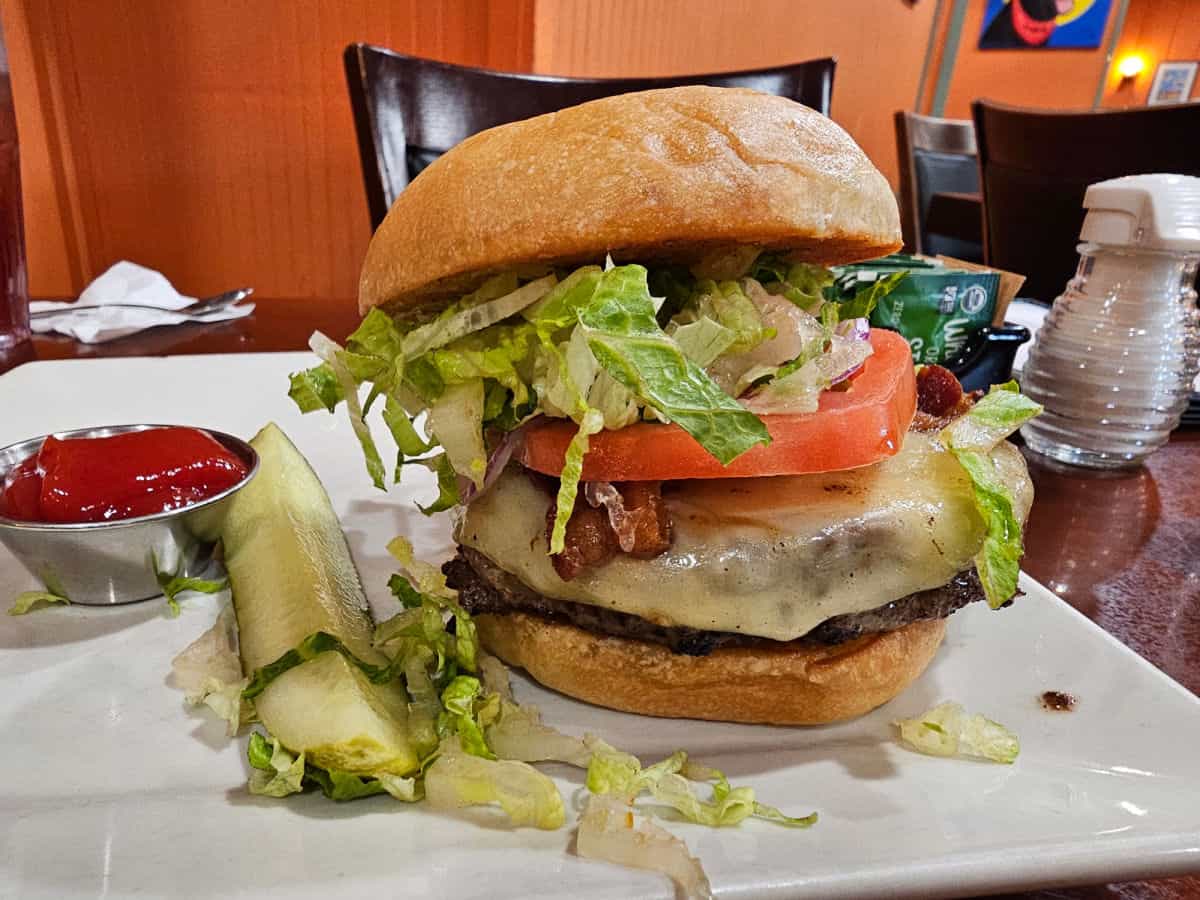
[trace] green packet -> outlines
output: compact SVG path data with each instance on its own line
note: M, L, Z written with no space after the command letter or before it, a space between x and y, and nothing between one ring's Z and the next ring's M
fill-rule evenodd
M908 275L880 300L870 316L871 325L897 330L909 341L915 363L943 364L956 358L975 333L993 321L1001 278L999 272L978 272L947 268L924 260L898 255L838 269L833 291L836 297L853 296L855 291L896 270L908 270Z

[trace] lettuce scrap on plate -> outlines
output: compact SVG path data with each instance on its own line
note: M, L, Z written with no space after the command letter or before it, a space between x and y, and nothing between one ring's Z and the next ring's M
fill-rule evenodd
M1019 754L1020 747L1017 735L999 723L977 714L970 716L959 703L944 702L916 717L899 720L893 723L899 730L902 741L917 751L934 756L967 756L1011 765Z

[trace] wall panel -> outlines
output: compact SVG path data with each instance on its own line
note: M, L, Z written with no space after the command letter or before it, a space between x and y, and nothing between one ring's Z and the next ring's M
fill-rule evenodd
M1159 62L1166 60L1200 60L1200 5L1194 0L1134 0L1130 6L1123 31L1114 55L1117 60L1128 52L1139 52L1146 60L1146 70L1134 80L1123 81L1115 71L1108 73L1103 105L1107 107L1123 107L1144 105ZM1200 99L1200 79L1193 85L1192 99Z
M897 109L912 108L935 4L929 0L912 5L898 0L758 0L751 2L706 0L538 0L533 67L540 73L582 76L644 76L690 74L770 66L830 55L840 58L833 93L832 116L849 131L894 183L896 168L892 114Z
M1095 98L1096 86L1106 67L1105 49L1115 16L1111 11L1101 46L1095 49L979 50L978 43L985 6L984 0L970 0L964 23L961 42L944 114L952 118L969 118L971 101L984 98L1015 105L1055 108L1091 108ZM1157 0L1134 0L1134 4L1159 2Z
M533 0L403 0L386 4L357 0L173 0L108 0L10 0L4 4L4 27L9 37L21 135L32 292L38 296L70 295L117 258L130 258L162 270L186 292L206 293L245 283L272 297L353 296L369 229L340 54L347 42L364 40L439 59L524 71L532 64Z

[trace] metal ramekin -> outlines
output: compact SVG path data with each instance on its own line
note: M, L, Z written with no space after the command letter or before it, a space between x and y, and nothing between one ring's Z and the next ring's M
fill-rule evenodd
M65 524L27 522L0 516L0 541L49 590L79 604L108 605L145 600L162 594L156 572L194 576L208 564L232 496L256 475L259 460L254 448L239 438L209 429L201 428L247 464L248 475L237 484L212 497L183 508L140 517L104 522ZM0 448L0 483L8 471L38 451L48 434ZM170 426L139 424L88 428L56 433L59 438L99 437Z

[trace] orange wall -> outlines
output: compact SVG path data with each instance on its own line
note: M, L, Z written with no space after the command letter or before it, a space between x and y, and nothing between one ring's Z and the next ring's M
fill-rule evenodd
M113 261L126 257L162 270L185 292L202 294L250 283L265 297L355 296L358 271L370 234L340 51L350 41L364 40L455 62L527 70L532 60L532 0L459 0L452 2L345 0L257 0L252 5L225 0L5 0L2 6L22 144L23 179L32 294L36 296L70 296Z
M1092 108L1098 81L1106 68L1105 47L1115 20L1115 12L1110 12L1105 34L1098 49L978 50L978 43L986 4L981 0L971 0L966 15L952 81L943 115L952 118L969 118L971 101L984 98L1016 105L1055 108ZM1154 4L1162 0L1134 0L1134 4Z
M1124 82L1115 71L1108 73L1103 105L1107 107L1141 106L1145 103L1158 63L1165 60L1200 60L1200 4L1195 0L1133 0L1114 57L1118 60L1128 53L1137 52L1146 59L1146 68L1138 77ZM1200 99L1200 78L1193 84L1192 99Z
M581 76L650 76L725 71L782 64L831 55L839 59L833 90L832 117L846 128L894 183L896 171L892 112L913 105L935 3L926 0L913 5L897 0L757 0L748 3L716 0L538 0L534 42L534 70L542 73Z
M71 296L115 259L130 258L161 269L186 292L204 294L248 282L266 297L352 297L368 236L367 214L340 57L344 44L362 39L433 58L519 71L598 76L679 74L769 66L832 54L839 58L832 112L894 183L896 167L892 112L912 107L936 4L931 0L451 0L256 0L251 4L230 0L0 0L18 107L31 286L35 296ZM970 0L945 114L965 117L978 95L1026 105L1090 107L1104 64L1103 51L977 51L983 0ZM1159 58L1200 59L1200 0L1132 0L1121 49L1137 48L1150 55L1150 69L1132 85L1111 86L1105 105L1141 104ZM952 3L947 0L936 41L942 42Z

